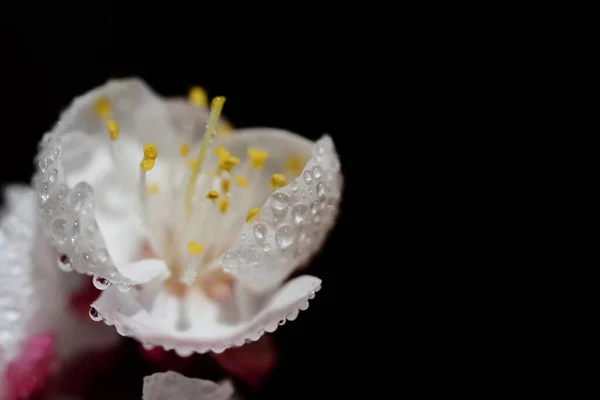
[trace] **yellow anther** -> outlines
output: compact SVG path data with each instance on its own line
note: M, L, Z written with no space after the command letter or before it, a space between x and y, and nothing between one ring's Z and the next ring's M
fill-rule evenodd
M219 209L221 213L225 213L227 211L228 205L228 201L225 199L221 199L219 203Z
M196 166L197 162L196 160L189 160L187 163L188 167L193 169Z
M154 195L160 192L159 187L157 184L148 184L147 187L149 196L150 195Z
M286 180L284 176L280 174L275 174L271 176L270 181L270 185L271 189L277 189L282 187L286 185Z
M240 160L236 157L232 156L228 156L226 157L222 157L219 161L219 168L220 170L224 170L228 172L231 172L231 170L234 166L239 164Z
M155 160L149 159L143 159L140 163L140 167L143 171L147 172L153 169L155 162Z
M259 212L259 209L257 208L251 208L248 212L246 218L246 222L248 222L252 220Z
M231 124L225 121L223 121L218 125L217 130L217 136L220 137L225 137L231 135L233 128Z
M244 188L246 188L248 187L248 183L247 179L240 175L237 175L235 178L235 182L240 186Z
M190 89L188 96L188 99L191 104L198 107L206 107L208 104L208 97L206 91L200 87L195 86Z
M113 120L108 120L106 123L110 139L114 141L118 139L119 135L119 125Z
M149 143L144 145L143 150L144 154L144 158L150 160L155 160L157 157L157 151L156 147L153 143Z
M188 155L189 151L189 147L186 143L182 143L180 146L180 154L182 157L186 157Z
M109 100L106 97L102 96L97 99L94 105L94 110L96 114L99 118L107 119L107 118L111 117L112 113L112 107Z
M200 243L192 241L191 241L187 243L187 249L190 254L195 256L203 252L204 248L203 247Z
M215 190L211 190L207 193L206 197L207 199L214 200L218 198L219 198L219 193Z
M222 192L225 193L229 193L230 189L230 180L228 179L224 179L221 184Z
M285 168L287 172L288 172L295 177L299 175L302 171L304 164L301 158L297 155L293 154L293 155L288 156L285 163Z
M227 155L229 155L228 151L223 147L222 146L218 146L214 148L213 153L214 154L220 157Z
M250 165L254 168L259 169L264 167L266 160L268 156L268 152L264 150L259 149L250 147L247 151L248 156Z

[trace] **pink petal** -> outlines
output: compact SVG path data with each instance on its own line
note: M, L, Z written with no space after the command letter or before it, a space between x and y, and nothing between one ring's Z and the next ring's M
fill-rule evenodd
M8 386L8 400L22 400L34 394L44 388L48 379L52 372L55 361L55 345L56 339L53 333L42 333L29 337L22 347L21 351L14 360L10 362L5 371L5 376Z

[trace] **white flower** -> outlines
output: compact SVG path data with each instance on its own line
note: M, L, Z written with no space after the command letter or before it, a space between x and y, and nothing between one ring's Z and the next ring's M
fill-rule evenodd
M43 366L30 364L36 362L34 357L41 357L50 362L57 356L64 361L86 350L96 350L109 347L117 343L119 337L110 328L89 323L85 320L80 320L69 306L69 296L75 292L85 280L83 276L67 276L56 268L57 255L43 235L39 235L38 224L34 201L36 194L30 187L13 185L6 188L4 194L5 202L0 219L0 399L9 385L15 389L26 376L18 376L17 370L27 374ZM36 345L30 339L46 334L53 339L49 354L32 354L43 350L39 348L23 348L27 345ZM14 367L13 372L8 371L10 364ZM34 371L40 375L46 371Z
M143 396L141 400L230 400L234 394L234 389L232 384L228 381L218 384L211 381L186 377L173 371L169 371L164 373L156 373L144 378Z
M180 100L162 99L137 79L115 80L75 100L52 131L45 135L38 158L39 172L35 178L40 213L47 233L58 250L69 258L69 265L78 272L93 275L96 286L105 290L92 307L92 317L113 324L122 335L132 336L148 345L174 349L181 355L212 350L217 352L259 337L308 307L308 301L321 286L318 278L304 275L282 284L296 268L306 263L322 245L336 218L342 182L339 162L331 139L327 135L315 143L289 132L266 128L241 130L213 140L215 129L204 127L216 125L222 98L213 101L212 123L207 109L200 104L206 99L196 93L195 106ZM208 297L199 284L206 275L222 268L235 277L234 300L218 302ZM155 258L139 260L141 248L148 248Z

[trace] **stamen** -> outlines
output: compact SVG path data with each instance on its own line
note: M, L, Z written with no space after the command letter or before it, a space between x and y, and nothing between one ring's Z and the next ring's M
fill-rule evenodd
M271 176L270 181L270 188L274 190L282 187L286 185L286 180L284 176L280 174L275 174Z
M189 151L189 147L186 143L182 143L180 146L180 154L182 157L186 157L188 155Z
M214 148L213 153L214 154L220 157L221 157L222 154L229 154L227 150L223 147L222 146L218 146Z
M236 183L243 188L247 188L248 186L248 181L243 176L239 175L238 175L234 177Z
M107 120L106 124L111 141L114 141L118 139L119 135L119 125L113 120Z
M208 97L206 91L200 87L195 86L190 89L188 96L188 101L192 104L197 107L206 107L208 104Z
M259 209L257 208L251 208L248 212L246 218L246 222L248 222L252 220L259 212Z
M228 154L221 153L218 166L220 171L226 171L230 173L232 168L240 163L240 161L237 157L231 156Z
M219 198L219 193L215 190L211 190L207 193L206 198L210 200L214 200Z
M259 149L251 147L247 149L247 154L249 159L249 163L253 168L258 169L262 169L268 156L268 152L264 150Z
M196 167L197 161L195 160L190 160L187 162L187 166L192 169Z
M148 189L146 181L146 173L153 169L157 155L157 151L154 144L148 144L144 146L144 157L140 164L140 175L139 184L140 186L139 193L142 210L142 218L145 223L149 224L150 222L148 204Z
M230 180L228 179L223 179L221 183L221 188L223 193L228 194L230 191Z
M225 199L221 199L219 203L219 209L222 214L225 214L228 208L228 201Z
M107 119L111 117L112 115L112 107L110 102L107 97L102 96L97 99L94 105L94 111L97 116L102 119Z
M221 95L213 99L211 105L211 112L209 118L208 126L205 132L202 144L196 159L196 163L192 168L192 172L186 188L185 197L186 212L188 219L192 213L192 201L195 190L195 183L199 174L209 146L215 134L215 127L221 113L225 100Z
M197 275L196 266L198 259L198 255L202 253L204 249L202 245L198 242L190 241L187 245L187 249L190 256L186 270L183 277L183 281L189 286L193 282Z

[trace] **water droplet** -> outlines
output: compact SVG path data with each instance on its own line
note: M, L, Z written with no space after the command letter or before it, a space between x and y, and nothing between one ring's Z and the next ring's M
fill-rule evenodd
M292 217L295 223L299 224L303 223L305 219L308 212L308 208L306 205L302 204L298 204L292 208Z
M314 201L311 205L311 211L313 215L317 213L318 209L318 201Z
M59 256L57 260L57 264L60 269L65 272L69 272L73 270L72 264L71 264L70 260L67 255L63 254Z
M63 244L69 239L77 237L79 234L80 227L79 226L79 222L76 218L74 220L62 218L56 218L51 225L51 235L59 244Z
M50 161L47 157L43 157L38 161L38 165L39 169L43 172L46 172L48 168L51 163L51 159Z
M235 252L236 251L228 251L224 256L222 260L222 264L224 268L236 268L238 265L237 256Z
M100 290L104 290L111 286L111 283L107 280L103 278L96 275L93 279L93 283L96 288Z
M319 179L320 179L323 173L323 171L321 167L319 166L314 166L312 170L314 178L318 180Z
M130 285L122 284L118 284L120 285L117 285L118 290L122 292L126 292L130 291L132 286Z
M53 184L54 183L55 183L58 177L58 173L59 173L57 169L52 169L52 170L47 176L48 181Z
M325 187L323 183L319 183L317 186L317 195L321 197L325 195Z
M286 209L288 206L289 200L289 196L286 194L282 192L276 192L278 193L274 193L271 197L271 206L274 210L278 211L282 211Z
M90 307L89 314L90 318L94 321L98 322L102 320L103 319L102 316L101 317L99 313L94 307Z
M298 191L299 187L299 185L297 181L295 179L293 182L292 180L291 187L292 191L294 191L294 192Z
M80 212L84 213L92 210L93 208L92 195L93 197L93 189L88 183L84 182L79 182L71 191L69 195L69 203L73 208L76 212Z
M241 240L245 240L246 239L246 235L242 233L240 236Z
M48 199L50 191L50 186L49 182L41 180L43 181L37 181L36 188L41 198L44 202Z
M288 247L294 243L296 233L293 227L289 225L282 225L275 233L275 237L277 245L281 248L284 249Z
M310 196L311 195L312 197L313 192L313 188L311 185L308 190Z
M304 181L307 183L305 184L309 184L312 182L313 178L312 172L307 170L308 171L304 171L303 175Z
M110 261L110 257L108 251L104 248L105 249L100 249L97 253L96 257L98 262L104 264L108 263Z
M254 235L260 242L264 241L267 233L267 228L264 224L260 223L256 223L253 228Z
M271 246L267 243L265 243L264 245L263 243L262 249L263 247L263 251L268 252L271 250Z

